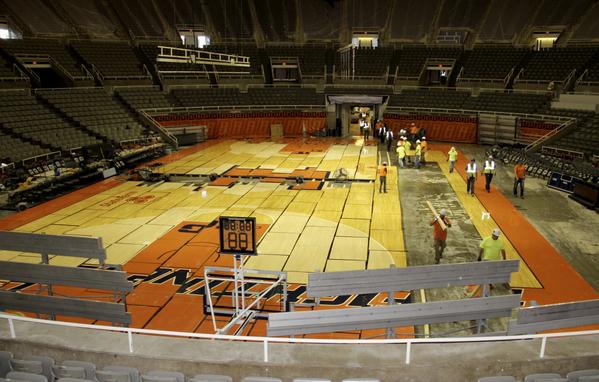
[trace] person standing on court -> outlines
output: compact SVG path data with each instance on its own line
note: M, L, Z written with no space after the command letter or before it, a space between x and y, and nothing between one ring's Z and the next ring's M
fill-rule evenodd
M428 150L428 143L425 136L424 136L420 139L422 140L421 145L422 149L421 162L423 165L426 164L426 154Z
M433 219L430 224L433 228L434 249L435 253L435 264L439 264L440 260L443 256L443 252L446 247L447 230L442 228L440 224L440 220L443 221L447 228L451 227L451 222L446 216L446 209L441 209L438 216Z
M379 193L381 193L383 189L385 194L386 192L387 194L386 183L386 179L388 170L387 167L387 162L383 162L382 166L379 169L379 180L380 178Z
M393 141L394 137L393 132L391 129L387 129L386 135L387 149L388 153L390 151Z
M456 160L457 160L458 153L455 147L451 147L451 148L448 152L449 169L449 173L453 173L454 168Z
M499 238L502 232L496 227L492 232L491 236L484 238L480 244L479 248L480 248L479 252L478 261L487 261L502 260L506 260L506 255L503 241Z
M369 139L370 131L370 123L367 121L366 120L363 126L363 131L364 141L366 141Z
M399 166L402 168L404 168L404 161L406 156L405 145L404 146L403 141L400 137L396 151L397 153Z
M409 163L411 162L410 158L411 142L404 136L403 140L404 142L404 146L406 153L407 163Z
M416 145L414 157L415 163L414 167L417 169L421 168L420 167L420 163L422 152L421 142L422 141L418 140L416 141Z
M467 185L467 193L470 193L473 197L474 195L474 187L477 175L477 165L474 158L472 158L470 162L471 163L468 163L466 167Z
M492 156L489 156L487 160L485 160L484 166L483 173L485 176L485 188L488 193L490 192L490 187L493 176L495 174L496 170L496 166L495 161L494 161Z
M382 123L381 122L381 126L378 133L379 133L379 135L380 143L383 144L385 143L386 134L387 130L384 124Z
M518 186L520 186L520 198L524 198L523 194L524 192L524 182L526 171L526 166L524 165L522 160L518 160L517 163L514 168L515 177L514 181L513 194L515 196L517 196Z

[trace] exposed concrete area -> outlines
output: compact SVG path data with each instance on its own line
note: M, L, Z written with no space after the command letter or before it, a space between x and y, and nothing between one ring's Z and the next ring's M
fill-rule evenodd
M530 222L586 280L586 281L599 291L599 214L585 207L569 198L567 193L547 187L547 180L528 176L525 181L525 187L524 200L513 196L513 164L506 164L497 162L497 170L492 185L498 188ZM456 146L468 156L474 155L477 161L485 159L485 152L489 147L469 145Z
M122 333L15 322L16 339L11 339L6 321L0 318L0 350L11 350L16 356L35 355L51 356L59 362L72 359L94 362L100 368L109 365L135 366L143 372L160 369L181 371L188 376L203 373L231 375L236 382L249 375L277 377L289 382L294 378L327 378L337 382L345 378L377 378L383 381L475 381L482 376L511 375L522 381L527 374L554 372L564 375L573 370L595 368L599 365L599 335L548 340L545 357L540 359L541 339L477 343L415 343L411 344L410 363L406 364L407 345L403 344L361 345L290 344L268 343L268 362L264 361L264 342L206 340L143 335L133 335L133 351L130 352L126 334ZM431 220L433 216L425 204L429 200L437 210L445 207L452 222L442 263L475 262L481 238L437 163L429 163L418 170L412 168L398 169L398 179L408 266L434 264L434 258ZM567 194L547 188L545 179L527 178L525 199L512 197L513 165L498 164L497 174L492 184L508 197L519 210L596 290L599 286L599 215L568 199ZM462 336L469 334L469 322L430 325L430 336L438 337L448 334ZM464 287L432 289L424 291L425 301L438 301L464 298ZM478 161L484 158L485 146L457 147L467 155L474 155ZM507 319L495 319L488 322L490 332L505 330ZM380 146L382 158L396 164L395 154ZM493 295L509 294L511 290L499 285L493 291ZM421 291L414 291L412 301L421 301ZM417 334L425 336L425 328L417 327Z
M448 230L447 246L440 263L456 263L476 261L478 254L478 248L481 238L446 178L436 163L428 163L419 169L409 167L398 170L398 185L401 202L405 244L406 244L408 266L434 264L433 235L433 229L430 225L433 215L425 202L430 201L434 208L438 211L445 208L452 225ZM427 301L459 300L464 298L464 287L450 287L446 288L429 289L423 292ZM475 323L463 322L431 325L429 333L433 336L441 336L450 333L454 335L467 335L471 334L470 326ZM487 322L489 331L506 331L506 319L492 319ZM512 293L507 288L497 285L493 290L492 295L502 295ZM413 301L422 301L420 291L414 291ZM423 328L418 328L419 333L423 335Z
M268 363L263 360L264 343L236 342L217 340L179 339L162 336L133 335L133 352L129 352L127 334L86 329L49 326L20 322L15 323L17 339L11 340L6 321L0 322L0 349L13 352L17 357L28 355L44 355L52 357L58 362L72 359L93 362L99 368L110 365L131 366L138 368L142 373L152 370L164 370L179 371L189 376L201 373L219 373L232 376L236 382L247 376L268 376L281 378L286 382L298 377L328 378L337 382L344 378L374 377L386 382L411 381L475 381L480 377L494 375L512 375L522 381L528 373L555 372L564 375L569 371L595 367L599 361L599 336L548 339L545 357L539 359L540 339L503 342L429 344L411 344L410 364L406 364L406 344L370 345L272 344L268 345Z

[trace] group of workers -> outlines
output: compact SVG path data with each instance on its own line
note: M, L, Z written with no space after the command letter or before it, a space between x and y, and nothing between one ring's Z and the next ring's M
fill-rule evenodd
M451 226L451 222L447 216L447 211L442 208L430 223L433 228L433 244L436 264L440 263L444 251L446 247L447 229ZM500 238L501 232L498 228L494 228L490 236L484 238L479 245L479 250L478 261L505 260L506 256L503 242ZM514 182L513 193L516 197L519 189L521 198L523 198L524 192L524 182L526 171L526 166L519 160L514 168ZM480 173L485 176L485 191L490 192L493 178L496 172L496 162L492 156L488 156L485 160ZM478 175L478 169L476 161L473 157L465 167L467 184L467 192L474 196L474 187L475 181ZM404 160L406 157L406 151L410 149L412 143L402 137L401 138L397 148L399 166L403 167ZM383 162L378 173L380 181L379 192L387 192L386 187L386 180L388 172L387 162ZM453 173L458 157L458 152L455 147L451 147L447 154L448 167L449 173ZM417 152L422 156L422 142L416 140ZM420 156L415 156L415 166L419 167Z
M479 261L506 260L506 255L503 242L500 238L501 232L498 228L494 228L490 236L484 238L479 245L479 252L477 260ZM443 256L443 252L446 247L447 229L451 226L451 222L447 216L447 213L445 209L441 209L438 215L436 215L430 223L433 228L433 244L435 255L435 263L438 264Z

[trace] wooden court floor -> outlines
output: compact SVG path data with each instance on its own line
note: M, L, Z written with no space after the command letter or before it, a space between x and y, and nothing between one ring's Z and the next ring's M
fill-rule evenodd
M137 286L126 302L133 315L133 326L167 330L212 332L212 324L205 314L203 272L205 266L232 266L231 258L217 253L218 239L216 228L207 226L220 215L257 217L259 239L258 256L246 259L245 268L287 272L292 298L299 302L305 301L305 283L310 272L370 269L407 266L397 181L398 171L391 165L387 183L387 193L380 193L376 173L379 157L376 146L364 146L361 141L320 140L312 145L297 141L275 142L257 141L214 141L165 161L160 171L181 174L218 174L226 177L239 170L243 177L254 171L266 171L267 181L255 178L210 185L203 187L175 182L146 183L137 181L109 180L73 193L0 221L0 228L28 232L92 236L101 236L110 263L122 265ZM428 159L439 163L482 237L498 224L507 233L509 258L524 258L520 271L513 277L512 286L537 293L533 296L539 300L545 285L517 241L511 239L519 233L506 231L495 208L504 208L477 198L465 198L465 181L458 173L448 174L442 152L431 151ZM321 180L339 167L346 168L351 181L343 184L321 181L320 187L312 189L291 189L284 181L285 177L309 171ZM384 303L385 296L344 296L324 302L331 306L364 306ZM39 262L39 255L2 251L0 259L21 262ZM51 255L50 264L73 266L95 266L94 262ZM383 330L330 334L336 338L367 338L382 335ZM243 334L261 335L265 333L265 321L259 320L245 330ZM491 211L492 221L475 219L485 209ZM408 336L413 332L407 327L402 333ZM407 293L397 295L399 300L407 297Z

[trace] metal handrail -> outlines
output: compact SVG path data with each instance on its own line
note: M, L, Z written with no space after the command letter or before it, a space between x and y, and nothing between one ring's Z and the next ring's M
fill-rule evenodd
M165 141L169 142L173 147L178 148L178 140L175 135L174 135L168 131L163 127L153 118L144 110L139 110L138 113L156 128Z
M103 84L104 80L102 73L101 73L95 65L96 64L92 64L92 71L96 76L100 82L101 83Z
M74 79L73 75L69 72L56 60L52 57L53 56L48 55L48 59L51 64L55 67L64 75L69 79L72 81L74 81Z
M576 119L574 118L561 124L557 128L550 131L525 147L524 150L526 152L530 151L536 148L548 139L552 137L561 132L575 123Z
M426 108L418 107L405 107L389 106L386 112L399 111L397 112L406 111L427 113L436 114L434 113L443 114L492 114L496 115L518 117L528 119L533 119L545 121L574 121L575 118L551 115L536 114L518 113L479 110L459 109Z
M401 344L406 345L405 364L411 364L411 344L475 343L492 342L508 342L537 339L542 340L538 355L541 359L545 357L548 339L553 338L588 336L599 335L599 330L593 330L566 332L504 336L499 335L460 337L414 338L404 339L330 339L265 337L228 335L144 329L99 325L83 324L79 323L47 320L0 313L0 319L7 319L10 338L17 339L17 332L13 321L33 323L58 327L87 329L98 331L118 332L127 334L129 353L135 353L134 339L133 334L137 334L202 339L232 341L242 341L263 343L263 359L264 363L269 363L269 344L277 343L357 345L378 345Z
M200 106L186 107L164 108L145 109L141 111L151 117L159 115L174 114L184 112L197 112L220 111L238 111L236 112L245 111L258 111L262 110L277 111L288 111L290 110L295 111L300 110L321 111L325 109L325 104L321 105L238 105Z
M44 158L47 159L51 156L59 156L63 153L60 151L56 151L52 152L35 156L26 158L20 161L24 166L27 163L25 162L30 162L36 160L40 158Z

